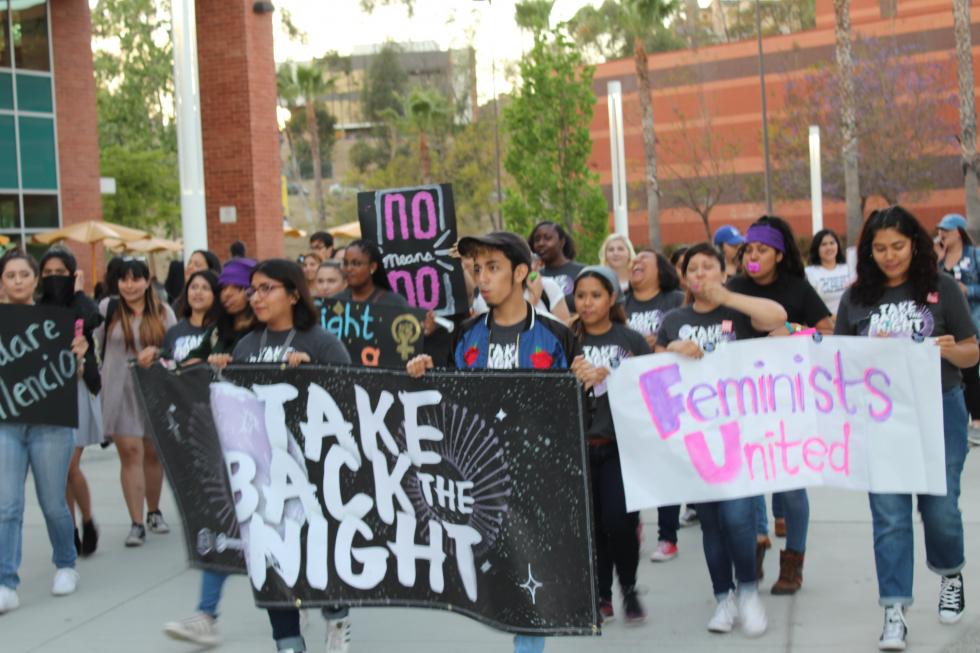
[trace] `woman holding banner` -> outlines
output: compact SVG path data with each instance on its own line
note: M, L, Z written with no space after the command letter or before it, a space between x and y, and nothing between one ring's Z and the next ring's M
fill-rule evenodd
M221 305L218 298L220 293L218 279L215 274L208 270L194 272L189 279L177 305L181 307L179 323L168 329L160 348L149 348L142 353L144 358L152 353L154 359L159 357L179 363L188 358L189 353L199 346L207 329L215 323L221 312Z
M786 321L786 311L774 301L733 292L724 286L725 259L712 245L703 242L688 249L681 263L688 286L688 303L666 315L658 335L656 352L667 351L698 359L728 342L755 337L774 330ZM704 552L717 604L715 612L708 624L709 632L730 633L737 619L748 636L761 636L768 626L765 610L759 595L755 559L755 497L698 504L697 510L702 529Z
M162 534L170 532L159 508L163 477L163 471L153 443L145 438L144 414L136 396L128 360L138 356L148 347L159 347L168 328L177 323L172 308L160 301L150 284L150 270L142 258L125 257L119 266L118 299L104 299L99 307L107 321L96 332L96 339L103 344L102 369L103 385L102 400L106 434L113 439L120 456L122 489L132 524L124 544L129 547L143 546L147 527L153 532ZM144 501L148 510L144 524Z
M882 337L910 337L919 343L928 338L940 350L947 492L946 496L918 495L917 500L924 528L927 566L941 576L938 610L939 621L947 625L962 619L964 604L962 569L965 563L963 525L959 507L960 479L968 447L967 440L968 415L964 399L961 369L975 365L980 357L976 331L965 296L953 278L939 273L932 240L913 215L898 205L872 213L864 224L858 246L857 280L841 299L835 331L839 335ZM880 650L905 650L908 628L903 609L913 601L913 536L911 495L871 493L870 498L880 605L885 609L884 626L879 642Z
M641 624L647 618L635 588L640 552L638 529L640 524L639 512L627 512L624 487L614 426L605 379L620 363L623 358L648 354L653 352L642 335L626 326L626 317L623 307L625 299L616 274L612 269L602 266L588 266L578 274L573 290L579 313L569 326L584 353L573 360L572 369L586 388L588 410L586 432L590 461L595 528L599 609L604 623L614 618L612 596L614 567L619 578L626 624Z
M103 443L104 434L100 394L101 388L101 379L94 345L93 332L103 321L97 305L82 292L77 276L77 261L71 252L61 247L53 247L42 256L40 264L41 276L41 297L38 304L62 306L71 309L83 323L83 330L88 346L84 361L82 378L83 382L78 384L79 425L75 432L75 446L69 467L66 497L73 520L76 524L74 537L78 552L83 556L91 555L97 549L98 533L92 513L92 503L87 480L80 467L80 459L85 447ZM80 538L75 518L75 508L76 504L82 516L82 532Z
M802 259L790 226L783 219L773 216L764 216L751 225L746 234L744 243L738 253L745 273L730 279L727 285L730 290L750 296L769 299L780 304L787 312L787 322L771 332L773 336L790 335L810 327L826 334L833 332L833 322L830 311L806 278ZM793 594L801 588L809 518L809 504L806 489L799 489L773 494L773 508L777 523L777 535L786 535L786 548L780 552L780 575L771 592L778 595ZM770 545L764 497L759 497L757 507L758 514L757 567L761 580L763 556ZM785 532L779 528L781 520L785 525Z
M25 485L28 468L32 470L38 497L53 550L52 561L56 568L51 592L57 596L72 594L76 589L79 577L75 567L77 553L73 537L74 526L67 505L65 493L69 466L75 442L73 430L68 427L22 423L8 421L0 423L0 614L19 608L19 600L16 590L19 583L18 571L21 556ZM0 260L0 283L10 304L33 305L40 270L32 257L18 250L10 250ZM71 343L79 371L83 369L82 361L88 349L86 338L79 334Z

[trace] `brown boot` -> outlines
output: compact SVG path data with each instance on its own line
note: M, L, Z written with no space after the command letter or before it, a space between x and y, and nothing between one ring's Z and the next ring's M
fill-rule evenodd
M786 537L786 526L784 518L774 518L774 529L776 537Z
M764 576L764 565L763 565L766 552L772 545L768 536L757 536L756 551L756 560L757 580L762 580Z
M801 587L803 578L802 571L804 560L804 554L787 549L780 552L780 574L779 578L772 588L771 592L775 595L788 595L795 594Z

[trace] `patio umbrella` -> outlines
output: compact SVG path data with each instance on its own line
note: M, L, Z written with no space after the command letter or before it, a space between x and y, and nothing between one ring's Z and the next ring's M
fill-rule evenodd
M288 225L284 225L283 232L285 237L294 238L305 238L307 234L305 231Z
M92 284L97 279L96 256L96 244L109 239L124 241L131 241L149 238L150 234L148 232L119 225L100 221L89 220L71 225L55 230L34 235L32 241L42 244L51 244L63 240L69 240L90 244L92 266Z
M357 239L361 237L361 230L360 223L357 221L347 223L328 229L328 232L334 237L342 237L352 239Z
M0 245L5 245L9 244L10 240L10 238L6 236L2 235L0 235Z
M154 237L145 239L130 241L125 241L114 239L106 239L103 244L113 252L122 251L137 252L141 253L174 252L182 251L183 247L181 242Z

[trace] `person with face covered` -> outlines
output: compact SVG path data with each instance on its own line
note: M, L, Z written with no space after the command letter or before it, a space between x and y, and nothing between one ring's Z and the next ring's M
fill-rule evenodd
M93 336L93 332L103 321L97 305L83 293L79 286L77 275L77 263L73 253L57 246L48 250L42 257L40 265L41 275L41 297L38 304L65 307L73 311L77 319L83 320L83 331L88 347L83 361L82 382L78 384L79 425L75 432L75 446L69 465L66 499L72 518L76 525L74 537L77 550L83 556L88 556L96 551L98 542L98 531L93 517L91 497L87 480L80 467L80 460L85 447L102 443L104 436L100 395L101 381ZM81 514L82 530L80 538L75 515L76 505Z
M786 221L774 216L766 216L759 219L748 229L740 256L745 273L728 281L728 288L737 293L773 300L784 308L788 316L787 323L772 331L773 336L789 335L811 327L824 334L832 333L834 326L830 311L806 278L801 257L792 231ZM806 489L800 489L773 494L774 515L777 520L777 535L781 534L779 519L785 520L786 548L780 552L780 577L771 589L773 594L792 594L801 589L809 519L809 503ZM770 547L765 501L761 496L758 501L758 565L761 579L762 561L766 549Z

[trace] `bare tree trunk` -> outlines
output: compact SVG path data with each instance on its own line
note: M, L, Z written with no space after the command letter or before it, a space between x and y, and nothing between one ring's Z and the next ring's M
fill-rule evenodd
M422 183L427 184L431 183L431 159L428 145L424 129L419 129L419 153L422 175Z
M636 69L639 86L639 97L642 114L642 127L646 175L646 186L648 221L648 246L660 251L662 245L660 227L660 192L657 173L656 141L650 80L645 47L641 38L636 38L634 45Z
M964 177L966 211L970 234L976 239L980 236L980 196L978 196L978 166L980 162L976 148L977 129L976 124L976 115L970 9L971 0L953 0L954 30L958 68L959 93L960 139Z
M841 100L842 154L844 166L847 237L849 245L857 245L863 222L859 181L858 156L858 147L854 93L853 64L850 37L849 0L834 0L835 17L836 55Z
M322 168L320 154L320 142L313 98L307 98L305 109L308 134L310 141L318 215L318 225L321 230L326 230L326 210L323 189Z

